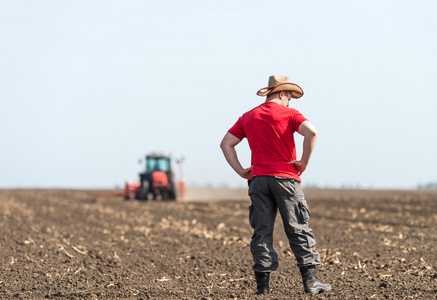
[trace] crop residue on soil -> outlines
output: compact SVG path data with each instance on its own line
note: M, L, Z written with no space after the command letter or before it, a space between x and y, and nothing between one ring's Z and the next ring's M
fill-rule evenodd
M115 299L253 299L255 288L249 244L252 232L248 222L248 207L251 203L244 190L206 190L188 191L188 199L175 202L154 202L124 201L117 198L101 199L95 203L90 200L96 191L78 190L24 190L0 190L0 299ZM436 247L437 235L437 191L394 191L328 190L307 189L305 193L311 212L310 225L315 233L322 264L318 269L319 277L333 286L333 290L313 297L323 299L437 299ZM271 294L261 299L311 299L304 293L294 257L291 252L278 215L275 231L275 247L280 259L279 269L271 275Z

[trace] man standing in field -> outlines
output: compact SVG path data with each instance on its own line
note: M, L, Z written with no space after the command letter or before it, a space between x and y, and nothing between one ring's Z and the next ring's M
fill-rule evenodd
M314 126L301 114L296 110L288 107L290 98L298 99L303 95L303 91L298 85L291 83L289 76L270 76L268 86L258 91L257 96L267 96L265 102L242 115L235 124L226 134L222 141L220 146L229 165L242 177L249 180L249 194L251 201L249 216L249 222L254 231L250 245L250 249L253 256L254 263L253 267L257 284L256 295L269 294L269 281L270 273L278 268L278 257L276 252L273 248L273 233L275 220L278 208L281 215L290 246L297 260L306 293L317 293L331 290L331 285L321 283L318 279L315 266L320 264L320 257L318 252L314 250L315 238L312 230L308 225L310 214L301 186L301 180L300 175L305 171L315 145L317 132ZM247 138L252 153L251 167L243 168L238 159L235 147L243 138ZM304 136L302 157L298 161L296 155L296 149L293 135L295 131Z

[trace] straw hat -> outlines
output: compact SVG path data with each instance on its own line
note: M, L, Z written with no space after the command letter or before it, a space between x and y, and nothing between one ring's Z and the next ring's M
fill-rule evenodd
M303 91L299 86L291 82L290 78L286 76L273 75L269 77L268 87L263 88L258 91L256 95L263 96L267 96L273 93L281 91L293 91L292 99L293 98L297 99L301 97L302 97L304 92Z

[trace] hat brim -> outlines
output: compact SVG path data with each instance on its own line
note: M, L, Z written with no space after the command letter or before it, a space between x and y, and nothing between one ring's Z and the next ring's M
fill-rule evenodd
M257 95L262 96L267 96L273 93L281 91L292 91L296 93L292 93L292 98L298 99L298 98L302 97L304 93L302 89L297 85L292 83L283 83L271 88L267 87L260 89L257 93Z

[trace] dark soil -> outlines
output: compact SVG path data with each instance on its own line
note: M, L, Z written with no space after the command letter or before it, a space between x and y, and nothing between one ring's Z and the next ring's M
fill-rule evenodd
M275 231L275 245L280 261L279 269L272 274L270 296L254 297L255 285L249 248L251 229L248 222L248 207L250 203L245 191L191 191L190 201L164 202L124 201L120 198L99 199L95 204L91 200L96 191L68 190L0 190L0 299L258 299L311 299L304 293L295 259L289 248L279 216ZM333 286L334 290L311 297L317 299L437 299L437 255L437 191L380 191L316 190L307 189L305 194L311 210L310 225L315 233L319 252L323 263L318 269L319 277Z

